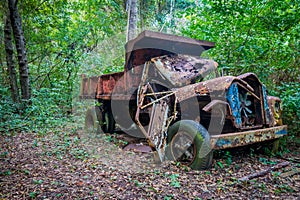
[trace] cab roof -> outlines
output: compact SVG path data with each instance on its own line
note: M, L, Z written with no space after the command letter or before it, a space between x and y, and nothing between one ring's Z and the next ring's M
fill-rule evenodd
M132 68L134 66L142 64L154 57L165 55L176 54L180 54L196 56L200 56L202 53L204 51L214 47L216 43L200 40L198 40L186 37L169 34L163 33L146 30L141 33L134 39L127 42L125 46L126 52L126 67Z

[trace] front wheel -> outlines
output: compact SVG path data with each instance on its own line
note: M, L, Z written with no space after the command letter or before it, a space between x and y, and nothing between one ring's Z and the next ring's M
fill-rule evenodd
M206 169L210 167L212 163L213 154L210 143L210 138L209 134L205 128L197 122L190 120L182 120L177 122L170 127L168 131L168 145L166 154L168 159L174 160L179 162L192 168L197 170Z

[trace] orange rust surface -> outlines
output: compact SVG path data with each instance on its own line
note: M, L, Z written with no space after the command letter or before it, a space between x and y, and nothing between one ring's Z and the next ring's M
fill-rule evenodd
M278 138L282 137L286 135L287 135L287 127L288 126L284 125L283 126L279 126L275 127L248 131L232 133L216 135L212 135L211 138L211 144L213 149L223 149L241 146L243 146L254 143L259 142L261 142Z

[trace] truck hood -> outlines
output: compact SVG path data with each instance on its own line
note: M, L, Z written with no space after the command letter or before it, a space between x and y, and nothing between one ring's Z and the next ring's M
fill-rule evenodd
M206 81L189 85L188 85L184 87L171 89L174 91L177 98L179 102L190 98L199 95L205 96L206 95L221 95L221 94L225 95L225 93L231 85L233 82L237 82L241 85L246 88L250 91L253 92L254 90L246 81L242 79L244 77L226 76L222 76L224 77L220 77Z
M157 69L161 74L165 78L170 82L173 87L180 87L188 85L202 80L206 76L213 71L217 70L217 63L212 60L204 59L196 56L184 55L168 55L166 56L162 56L151 59Z

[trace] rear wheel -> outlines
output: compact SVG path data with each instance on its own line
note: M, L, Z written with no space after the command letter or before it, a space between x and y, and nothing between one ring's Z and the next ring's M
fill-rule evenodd
M99 125L97 119L97 115L96 113L97 107L91 107L87 109L85 117L85 131L90 131L94 132L99 130Z
M189 166L193 169L206 169L211 166L213 154L210 143L210 138L208 133L206 129L201 125L194 121L190 120L182 120L177 122L170 127L168 131L168 138L167 157L172 160L177 161L185 165Z
M102 102L100 106L95 106L95 110L99 124L103 132L108 133L113 133L115 129L115 123L110 106L108 102Z

